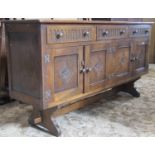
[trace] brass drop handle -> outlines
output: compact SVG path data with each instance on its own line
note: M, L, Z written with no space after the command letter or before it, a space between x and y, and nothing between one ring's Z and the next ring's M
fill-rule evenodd
M133 31L133 35L134 34L138 33L138 30L134 30L136 31Z
M109 31L105 31L101 34L104 36L107 36L109 33Z
M88 67L86 67L86 71L87 73L92 71L92 68Z
M149 32L149 30L145 30L145 34L148 34Z
M123 35L126 31L125 30L121 30L120 33L120 35Z
M84 32L83 35L85 37L89 36L90 32L88 31L86 32Z
M58 32L57 34L56 32L56 38L59 39L62 37L63 37L63 33L62 32Z

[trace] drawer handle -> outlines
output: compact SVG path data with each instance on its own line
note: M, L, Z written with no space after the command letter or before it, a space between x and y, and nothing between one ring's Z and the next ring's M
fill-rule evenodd
M89 36L90 32L86 31L88 32L84 32L83 35L85 37Z
M138 30L134 30L136 31L133 31L133 35L134 34L138 33Z
M145 34L148 34L149 32L149 30L145 30Z
M126 31L125 30L121 30L120 33L120 35L123 35Z
M101 34L104 36L107 36L109 33L109 31L105 31Z
M63 37L63 33L62 32L58 32L56 35L56 38L59 39L62 37Z

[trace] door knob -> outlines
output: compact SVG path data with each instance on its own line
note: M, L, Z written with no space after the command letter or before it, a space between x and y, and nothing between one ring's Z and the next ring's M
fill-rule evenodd
M85 73L86 71L86 69L85 68L81 68L80 71L80 73Z
M129 60L132 62L133 62L137 59L134 57Z
M86 67L86 72L91 72L92 70L92 68Z

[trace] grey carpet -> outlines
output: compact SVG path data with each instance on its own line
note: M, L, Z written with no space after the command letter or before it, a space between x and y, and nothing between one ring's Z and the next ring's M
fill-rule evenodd
M62 132L62 136L102 136L100 137L107 136L155 136L155 65L150 65L150 69L149 74L143 76L140 80L136 82L136 87L141 93L141 98L135 98L125 93L120 93L113 99L103 99L99 102L88 106L84 108L70 113L60 117L56 119L60 127ZM31 113L32 109L31 105L21 104L17 103L19 102L14 102L6 105L0 106L0 136L52 136L49 134L41 131L30 126L27 121Z

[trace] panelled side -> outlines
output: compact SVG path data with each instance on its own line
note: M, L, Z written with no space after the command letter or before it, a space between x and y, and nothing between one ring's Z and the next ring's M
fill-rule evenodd
M21 25L23 24L6 24L8 40L8 46L9 66L10 87L10 96L14 98L23 101L23 102L36 103L40 102L42 96L41 93L41 63L41 59L40 44L39 25L37 24L30 25L28 24Z

